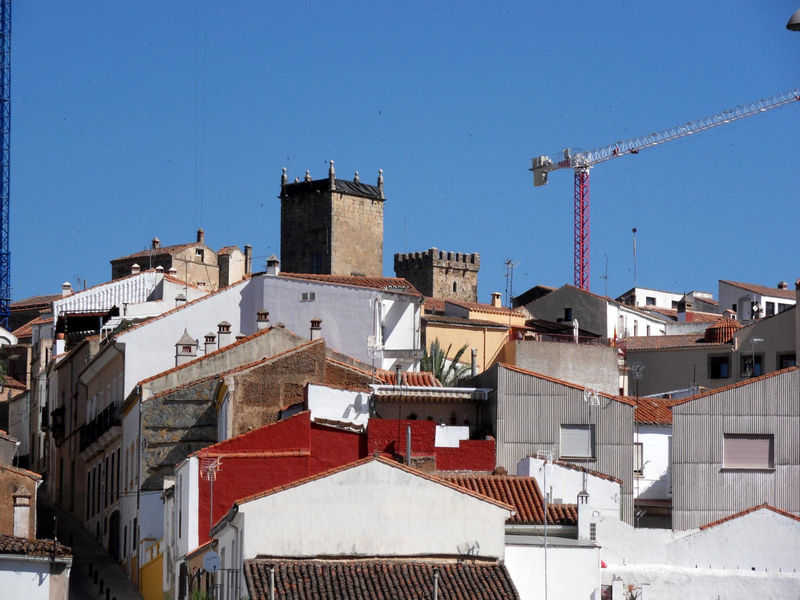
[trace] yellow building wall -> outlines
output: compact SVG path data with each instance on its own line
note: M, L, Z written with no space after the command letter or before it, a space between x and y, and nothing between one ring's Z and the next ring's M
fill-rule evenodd
M164 596L163 589L163 554L160 554L142 566L140 572L139 589L144 600L163 600Z
M471 364L471 348L477 348L477 365L479 374L496 362L498 356L506 341L509 334L509 330L478 328L480 327L452 327L439 323L428 323L425 328L425 334L426 346L429 352L433 342L438 338L440 347L445 351L451 346L449 359L460 348L466 343L468 349L462 354L461 361L465 364Z

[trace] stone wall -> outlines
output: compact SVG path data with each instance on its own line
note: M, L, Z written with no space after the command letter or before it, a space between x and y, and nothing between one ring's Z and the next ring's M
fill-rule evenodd
M473 302L478 301L478 273L480 265L480 256L476 252L471 254L441 251L434 247L422 252L395 254L394 259L395 276L408 279L424 296Z
M329 193L319 193L315 190L296 189L281 195L281 269L287 272L300 273L331 273L330 239L331 223L331 198Z
M382 277L383 247L383 220L384 200L365 198L334 192L332 202L331 273L342 275L362 275L372 277Z

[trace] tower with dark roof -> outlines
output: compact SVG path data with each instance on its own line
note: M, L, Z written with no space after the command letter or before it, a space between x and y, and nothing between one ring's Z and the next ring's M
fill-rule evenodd
M384 209L383 176L380 170L377 185L361 183L357 171L353 180L336 179L333 161L330 161L328 179L313 180L307 170L304 180L290 183L284 168L281 183L281 267L283 271L293 273L316 273L340 275L382 276L383 248L383 213Z

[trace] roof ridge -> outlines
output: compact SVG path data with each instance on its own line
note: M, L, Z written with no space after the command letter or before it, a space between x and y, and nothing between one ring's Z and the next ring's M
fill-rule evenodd
M757 511L761 509L768 509L778 514L800 522L800 516L798 516L789 512L776 507L765 502L759 505L753 506L738 512L705 524L699 527L700 530L705 530Z
M767 379L785 374L800 369L798 366L793 366L764 374L760 376L751 378L722 387L711 389L689 397L676 400L669 404L670 408L709 396L754 383L763 381Z

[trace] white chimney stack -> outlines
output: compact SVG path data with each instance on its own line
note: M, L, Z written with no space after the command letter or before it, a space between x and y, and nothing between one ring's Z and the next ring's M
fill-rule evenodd
M269 311L263 310L257 311L257 328L259 332L270 327Z

